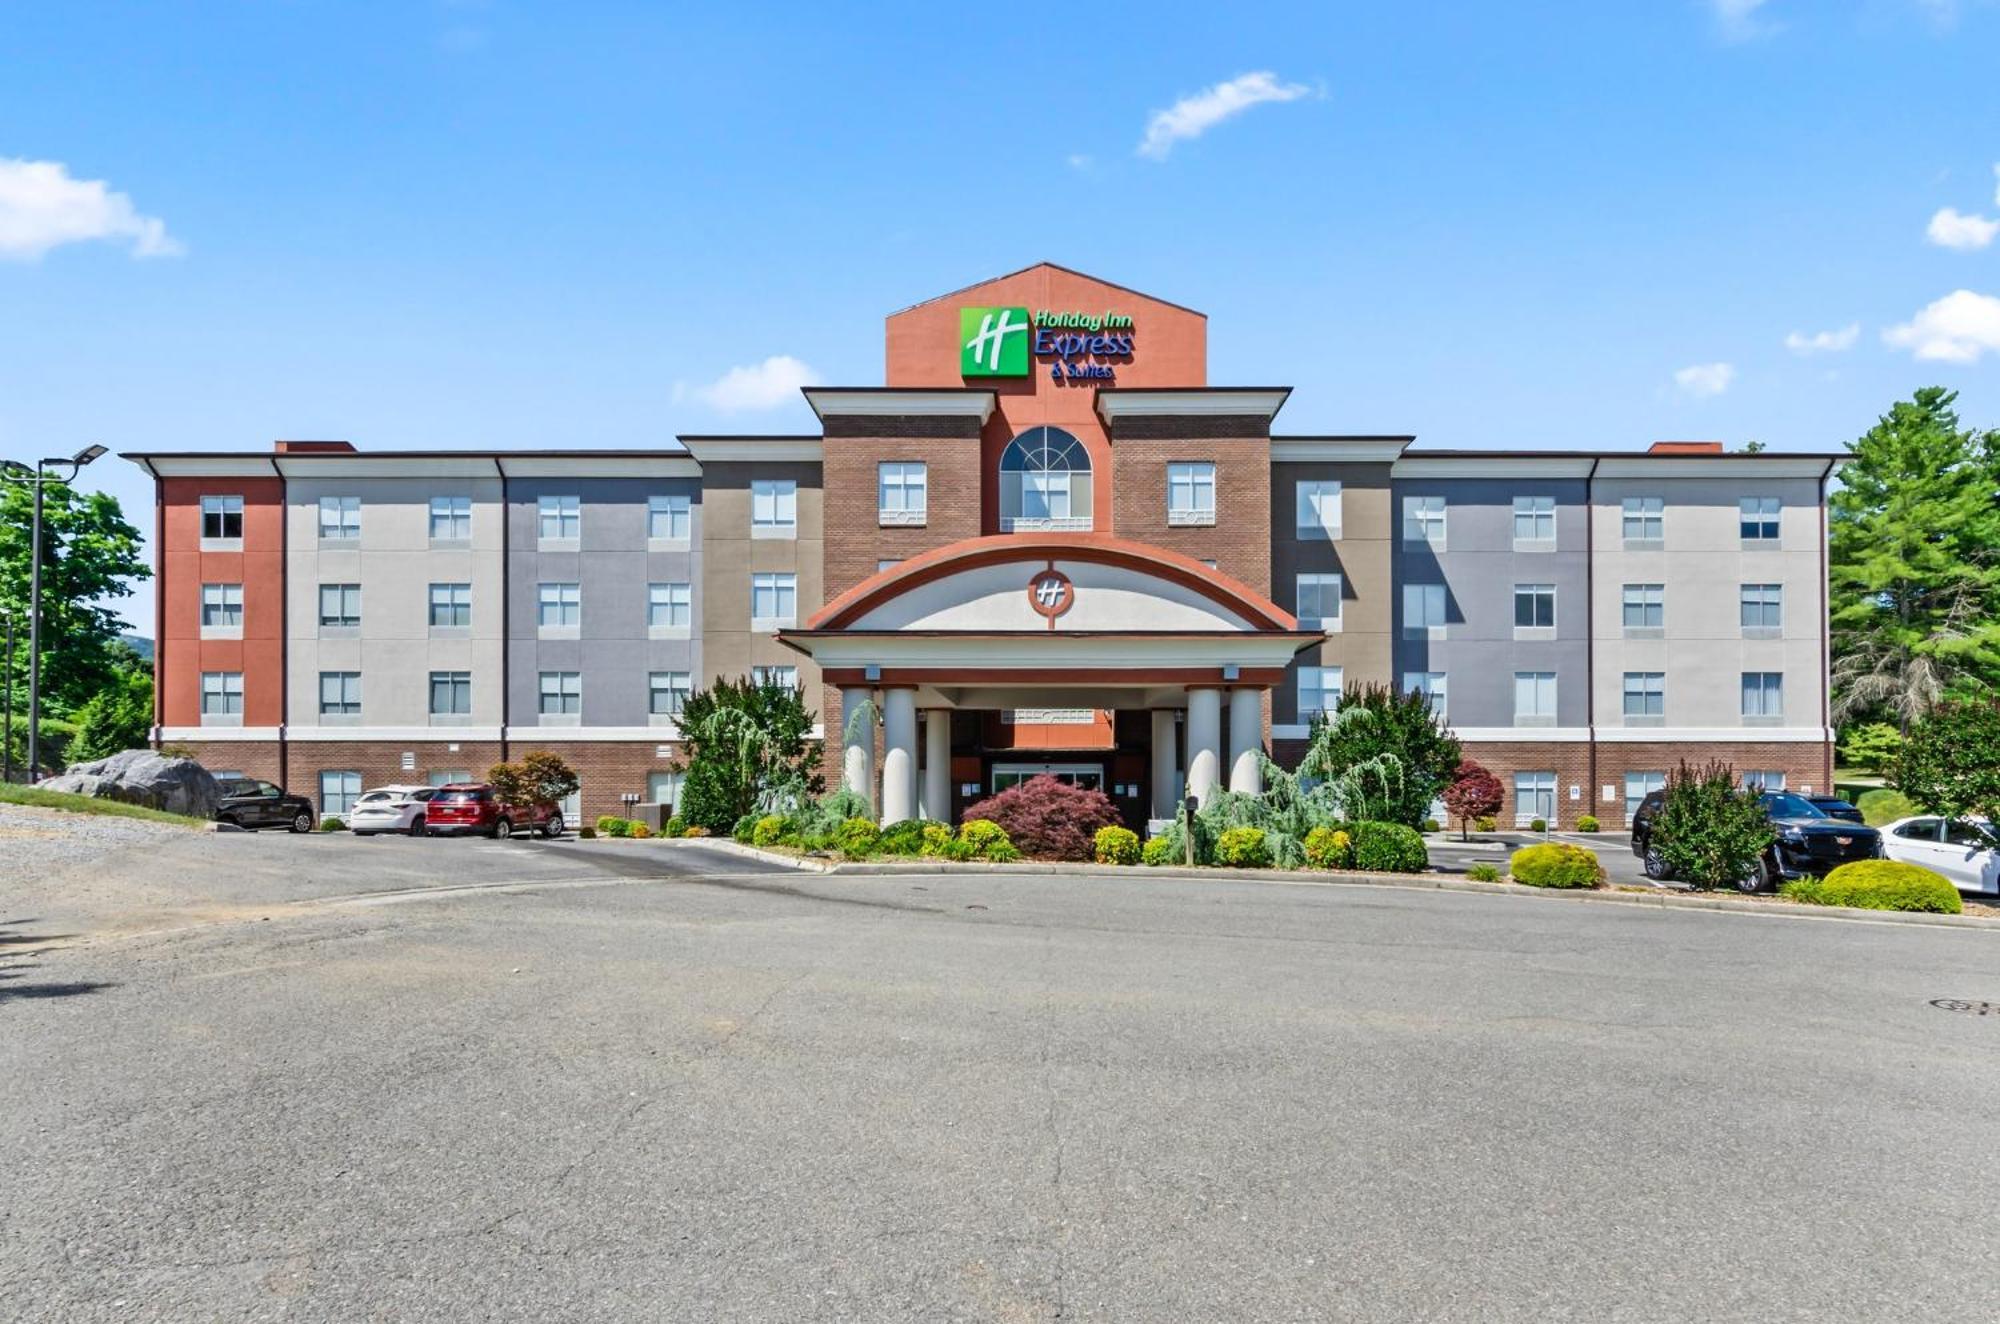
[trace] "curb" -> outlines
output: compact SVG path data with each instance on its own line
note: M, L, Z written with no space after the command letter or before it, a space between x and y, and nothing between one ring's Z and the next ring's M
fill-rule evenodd
M1188 882L1230 881L1301 887L1361 886L1450 892L1673 909L1685 909L1815 920L1826 919L2000 931L2000 918L1808 905L1701 894L1538 888L1511 883L1478 883L1455 876L1212 868L1202 869L1040 862L996 863L925 860L902 862L837 862L802 858L744 845L727 839L701 838L685 842L689 846L713 845L739 855L809 873L857 877L946 874L1109 877L1138 881L1151 878Z

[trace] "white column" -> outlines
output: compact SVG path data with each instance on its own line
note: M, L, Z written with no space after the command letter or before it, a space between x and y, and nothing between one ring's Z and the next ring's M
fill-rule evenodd
M1238 687L1229 693L1229 733L1230 767L1228 788L1232 793L1261 794L1262 709L1261 690Z
M934 709L925 711L925 761L921 815L928 820L948 823L951 818L950 734L951 712L947 709Z
M1221 780L1221 690L1212 688L1198 688L1188 690L1186 793L1206 804L1215 792Z
M914 689L891 688L884 691L884 750L882 795L880 805L881 822L885 824L911 819L917 816L917 714Z
M1179 768L1176 744L1176 712L1171 709L1152 709L1151 717L1151 817L1158 819L1171 819L1176 812L1179 794Z
M875 802L873 779L874 719L856 720L856 714L871 700L868 688L856 687L841 689L841 737L843 750L842 773L842 786L864 797L872 806Z

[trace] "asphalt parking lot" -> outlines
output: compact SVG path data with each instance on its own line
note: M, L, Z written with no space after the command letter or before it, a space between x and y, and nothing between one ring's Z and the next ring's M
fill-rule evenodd
M31 1320L1512 1320L1980 1320L2000 1317L1991 1192L2000 1188L2000 1011L2000 936L1991 932L1405 890L1055 875L804 877L687 845L188 836L122 847L85 868L8 885L0 943L0 1147L14 1159L0 1202L0 1318Z

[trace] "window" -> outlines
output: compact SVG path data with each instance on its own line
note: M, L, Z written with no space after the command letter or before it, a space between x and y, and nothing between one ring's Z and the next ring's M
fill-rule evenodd
M428 784L433 787L440 787L448 785L469 783L473 780L469 771L465 769L443 769L429 771L427 778Z
M1741 674L1742 716L1747 719L1777 719L1783 716L1783 675L1778 672L1745 672Z
M1301 628L1320 628L1330 631L1340 631L1342 615L1343 576L1336 573L1303 573L1296 576L1296 614Z
M1626 821L1629 825L1644 797L1654 791L1664 791L1666 783L1666 774L1662 771L1628 772L1624 775L1624 808Z
M882 525L923 525L927 520L927 465L919 461L885 461L878 463L878 523Z
M691 693L691 673L683 671L666 671L649 673L649 711L652 716L678 716ZM545 681L548 673L544 673Z
M902 563L902 558L890 558L888 559L880 559L877 563L877 573L881 573L885 571L889 570Z
M240 628L242 624L243 602L243 586L239 583L202 584L201 591L201 625L203 629L218 628Z
M202 496L201 501L202 522L201 538L206 541L241 540L242 534L244 504L242 496Z
M651 583L648 588L648 629L688 630L691 626L691 584L684 582Z
M1664 672L1625 672L1623 676L1623 714L1628 720L1636 718L1658 718L1664 716Z
M1743 631L1747 636L1754 632L1775 634L1780 629L1782 621L1782 586L1778 584L1742 584L1740 588L1740 620Z
M542 716L578 716L581 709L581 672L565 671L544 671L539 673L539 711Z
M1556 695L1556 674L1552 672L1515 672L1515 725L1553 724L1557 716Z
M1627 631L1664 629L1664 587L1660 584L1624 584L1622 590L1622 614L1623 626Z
M243 711L243 674L239 672L204 672L201 679L202 713L204 720L213 717L240 717Z
M1300 722L1309 722L1316 714L1333 712L1338 706L1343 690L1343 669L1339 667L1321 667L1301 666L1298 670L1298 686L1297 717Z
M470 697L471 683L470 673L465 671L434 671L429 673L430 698L429 711L432 716L450 716L469 715L471 711Z
M1515 820L1517 826L1527 826L1537 819L1551 824L1555 821L1556 791L1556 777L1554 771L1534 771L1515 773Z
M323 540L354 540L360 538L360 498L350 496L322 496L318 502L318 537Z
M683 774L676 772L664 772L654 771L647 774L647 798L650 803L671 806L678 804Z
M432 629L469 627L471 614L471 585L467 583L432 583L428 586L429 624Z
M1443 584L1404 584L1403 589L1403 625L1406 633L1440 630L1445 626L1446 608L1445 589Z
M786 689L798 689L798 668L793 665L772 665L770 666L752 666L751 677L754 686L774 686Z
M1405 496L1403 500L1403 539L1407 542L1424 542L1436 547L1444 546L1446 536L1446 499L1440 495L1425 496Z
M652 495L648 501L648 539L659 541L687 542L691 536L691 496L683 493Z
M361 676L359 672L337 671L321 671L319 675L319 713L323 716L358 716L361 711Z
M345 817L350 814L361 794L362 786L361 774L357 771L328 771L319 773L319 811L322 817Z
M788 479L760 479L752 481L752 537L796 537L796 481Z
M547 582L538 584L538 627L542 629L557 628L577 628L580 624L580 584L572 582Z
M580 538L580 497L573 495L544 495L538 498L538 539L542 541L573 541Z
M796 574L789 572L760 573L752 574L752 629L772 629L796 624Z
M1786 790L1786 774L1779 770L1752 770L1741 773L1741 783L1746 790L1775 793Z
M360 626L361 608L361 585L352 583L333 583L319 585L319 625L324 628L351 628Z
M1646 541L1657 542L1663 540L1663 497L1625 497L1622 502L1622 526L1623 538L1628 541Z
M1514 622L1517 629L1553 629L1555 622L1555 586L1548 584L1516 584L1514 588Z
M1402 688L1405 693L1421 693L1429 700L1432 713L1443 721L1447 712L1447 674L1442 672L1403 672Z
M1001 497L1001 531L1048 530L1088 531L1093 527L1091 462L1084 446L1076 437L1058 428L1038 427L1025 432L1008 444L1000 463Z
M1177 526L1210 525L1215 524L1215 465L1211 462L1171 462L1167 467L1167 506L1168 524Z
M1336 480L1302 480L1295 484L1297 534L1303 538L1325 538L1335 541L1341 537L1342 521L1342 484Z
M1516 496L1513 502L1513 538L1516 543L1547 543L1552 550L1555 539L1555 505L1553 496Z
M1740 540L1747 542L1776 543L1780 540L1780 499L1776 497L1743 497L1739 501Z
M429 502L429 538L433 541L462 541L471 539L471 499L467 496L432 496Z

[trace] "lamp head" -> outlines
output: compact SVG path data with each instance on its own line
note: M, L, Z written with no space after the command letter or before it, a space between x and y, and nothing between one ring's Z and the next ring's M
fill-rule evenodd
M88 465L105 454L108 448L100 444L92 444L77 452L73 457L73 462L80 466Z
M0 473L10 478L33 478L34 470L26 464L18 461L10 460L0 461Z

